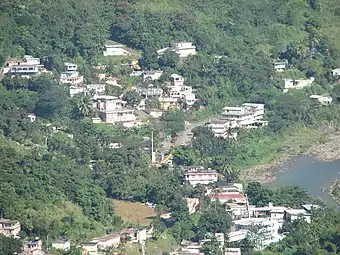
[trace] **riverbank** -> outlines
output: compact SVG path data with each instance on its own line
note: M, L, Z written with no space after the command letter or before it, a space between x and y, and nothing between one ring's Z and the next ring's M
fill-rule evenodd
M278 148L273 148L273 154L268 157L269 161L260 163L259 165L249 167L241 172L241 180L245 182L254 181L258 181L262 183L270 183L274 181L278 172L283 172L287 170L285 166L287 162L292 160L299 155L310 156L314 157L321 161L334 161L340 159L340 132L330 131L326 132L319 130L304 128L294 129L295 132L284 135L281 140L282 142Z
M328 191L330 196L340 205L340 179L338 179L330 186Z

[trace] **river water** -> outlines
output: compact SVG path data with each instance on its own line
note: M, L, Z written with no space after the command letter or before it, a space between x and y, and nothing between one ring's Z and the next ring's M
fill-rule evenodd
M281 167L273 170L276 172L276 178L272 185L278 186L293 185L297 185L307 190L309 194L324 201L325 203L335 205L334 201L328 194L327 190L330 185L338 178L340 178L340 160L331 162L326 162L320 161L312 157L308 156L299 156L288 162Z

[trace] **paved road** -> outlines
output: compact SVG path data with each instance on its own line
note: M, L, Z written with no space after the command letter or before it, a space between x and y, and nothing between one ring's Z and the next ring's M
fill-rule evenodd
M183 144L187 145L190 141L188 139L187 135L192 132L193 129L199 126L201 126L208 122L209 120L210 119L214 117L210 117L203 120L196 122L188 123L190 124L185 126L185 130L179 133L175 142L176 143L171 143L171 139L165 139L162 143L162 147L160 150L161 153L167 154L172 146L175 147L181 146Z

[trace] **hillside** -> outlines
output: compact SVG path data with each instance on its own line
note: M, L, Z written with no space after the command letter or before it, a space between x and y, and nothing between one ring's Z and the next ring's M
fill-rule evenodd
M167 227L176 240L195 238L199 227L188 215L182 197L200 194L201 190L181 185L182 173L176 168L172 171L166 168L149 168L150 158L143 148L151 145L142 138L155 134L155 147L159 146L159 132L184 128L184 118L197 119L218 114L223 107L249 102L266 104L266 118L269 122L268 128L241 133L237 141L227 141L215 137L209 130L202 128L194 130L196 139L192 147L174 150L174 160L178 165L203 164L225 174L227 170L231 180L238 180L239 172L250 166L273 159L279 152L298 151L323 138L321 132L307 132L321 124L340 123L340 89L331 73L332 68L340 68L340 11L339 0L199 0L195 1L149 0L1 0L0 5L0 64L8 58L21 57L27 54L40 58L46 68L57 75L63 68L63 62L72 60L77 64L87 83L97 82L93 66L103 59L102 48L108 40L123 44L137 54L142 53L139 63L143 69L163 69L165 78L174 72L183 75L186 83L197 91L199 102L187 112L169 112L158 122L139 129L124 129L118 126L94 125L89 119L97 114L91 111L89 97L70 97L67 90L48 74L28 79L18 77L1 79L0 89L0 216L21 220L24 235L57 238L65 234L76 241L88 239L123 227L127 224L116 212L112 200L128 200L127 204L153 202L173 212L174 222L168 226L156 218L155 223L158 229L165 231ZM156 51L178 41L189 41L195 44L199 54L181 62L170 56L158 58ZM316 77L312 87L284 94L279 88L283 78L306 78ZM134 87L139 80L128 76L130 69L115 68L127 60L116 58L112 63L110 75L118 76L125 87ZM334 99L331 105L321 107L309 100L309 95L329 93ZM273 60L288 59L290 69L284 73L274 73ZM37 122L30 122L26 117L31 111L37 115ZM225 209L215 207L215 214L225 217ZM109 148L110 143L121 143L122 147L118 149ZM205 230L215 233L213 222ZM221 231L229 228L229 221ZM211 212L205 212L208 220Z

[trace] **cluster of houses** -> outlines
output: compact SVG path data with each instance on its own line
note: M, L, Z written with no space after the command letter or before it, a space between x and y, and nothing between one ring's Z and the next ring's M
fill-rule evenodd
M285 237L281 230L284 222L290 222L302 217L310 224L312 212L318 206L310 204L303 205L302 208L291 208L283 206L276 206L271 203L267 206L259 207L249 204L248 197L244 192L242 183L236 183L216 188L211 188L209 184L217 183L218 177L218 173L214 170L205 168L201 166L187 166L184 173L186 183L195 186L199 184L205 186L205 196L209 197L211 201L217 201L224 205L226 211L232 216L233 222L233 226L228 236L229 242L237 242L247 238L253 239L257 249L262 249L270 244L278 241ZM190 213L196 212L200 206L200 202L198 198L186 198L188 207Z
M196 50L196 46L195 46L190 42L179 42L175 43L170 47L163 48L157 51L158 56L159 56L163 55L166 51L170 51L176 53L181 58L186 58L190 56L195 55L197 54ZM124 45L118 44L106 44L103 53L104 56L130 56L131 52L128 51Z
M80 246L82 247L83 255L99 255L106 254L105 252L111 249L118 248L121 244L132 243L136 243L145 244L146 240L152 237L153 231L153 227L143 227L131 228L125 229L119 232L112 233L108 235L101 237L95 238L88 242L81 243Z
M282 89L283 93L287 93L289 90L296 89L302 89L306 87L309 87L314 83L315 79L314 77L310 77L306 79L292 79L288 78L282 79L283 84L282 85ZM326 94L322 94L324 95L311 95L310 98L318 103L322 105L327 105L331 103L332 103L332 97ZM286 71L289 67L288 61L286 60L279 60L281 61L276 61L273 63L274 71L278 72L282 72ZM336 77L340 77L340 68L337 68L332 70L332 75Z
M18 239L21 237L19 237L21 230L21 225L19 221L15 220L0 218L0 235L3 235L7 237L10 237ZM19 255L45 255L49 254L47 252L43 250L42 244L42 240L37 237L31 240L24 240L23 243L23 247L22 251Z
M161 109L165 111L172 109L179 109L183 107L184 104L186 108L189 108L197 101L195 93L193 93L193 87L185 85L185 78L177 74L171 74L171 83L167 82L165 85L165 89L154 87L154 85L150 84L146 87L137 87L136 92L143 96L147 99L152 97L157 99L159 101ZM162 76L163 71L147 71L143 73L143 77L144 81L152 81L157 80Z
M211 234L213 233L208 233L204 239L197 242L185 241L181 242L180 247L179 247L174 251L169 254L172 255L205 255L203 254L205 253L201 252L202 246L206 243L210 242L212 238L216 238L216 239L220 245L220 249L223 250L223 254L226 255L241 255L241 249L239 248L230 248L224 247L225 243L225 236L223 233L219 233Z
M209 121L207 125L212 131L216 137L221 137L225 139L231 138L235 139L237 136L237 128L255 128L262 127L268 125L268 121L263 120L264 118L264 104L245 103L240 106L236 107L227 107L223 108L222 114L218 117L214 119Z
M79 245L82 249L82 255L100 255L105 254L105 250L106 251L113 248L117 248L120 244L133 243L145 243L147 239L151 238L153 233L153 226L144 227L130 228L104 236L95 238L88 242L84 242ZM21 229L21 225L19 221L15 220L6 219L0 218L0 235L3 235L7 237L19 238L20 233ZM42 240L37 237L31 240L23 241L23 252L18 255L49 255L50 253L43 249L43 245ZM71 241L67 238L63 237L51 243L51 248L66 251L70 250L71 245Z

